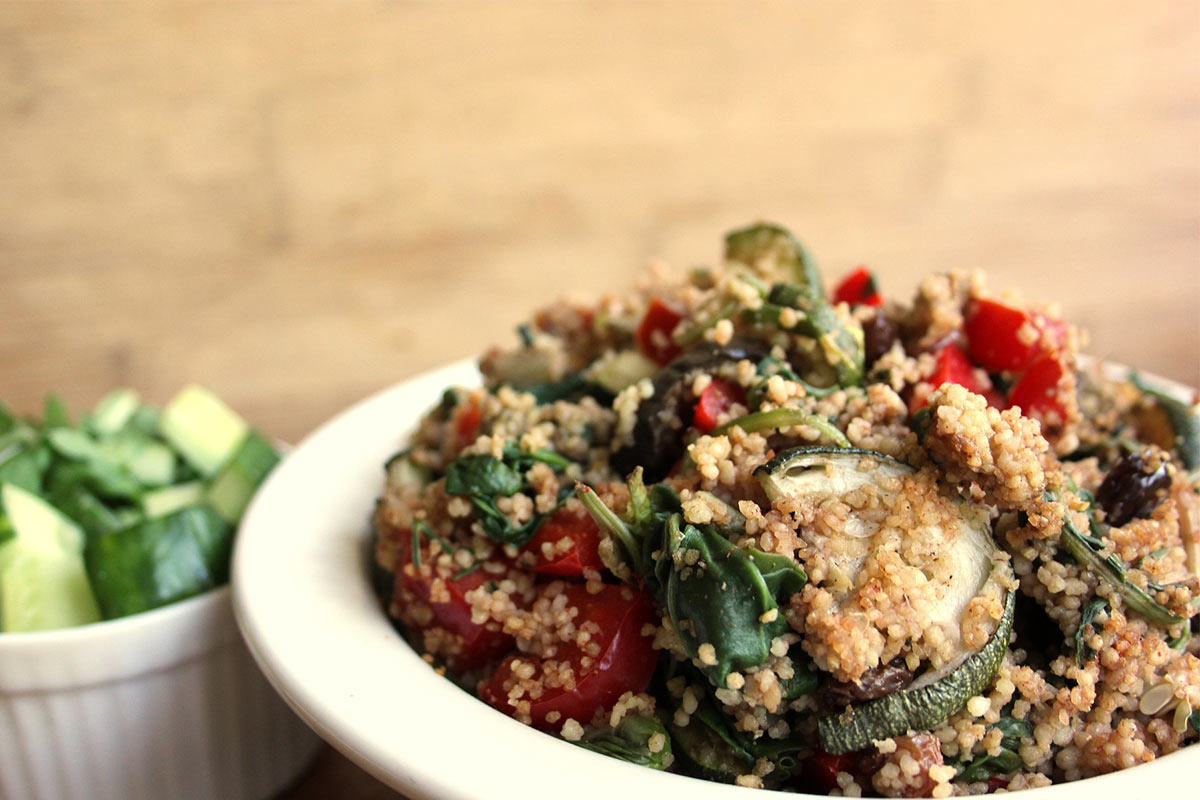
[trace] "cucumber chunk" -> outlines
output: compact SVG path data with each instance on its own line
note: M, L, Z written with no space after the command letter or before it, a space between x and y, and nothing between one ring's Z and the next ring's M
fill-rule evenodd
M166 516L141 522L130 527L89 540L85 550L85 558L97 600L104 618L113 618L142 612L193 596L226 582L234 529L213 509L203 505L179 510Z
M159 432L203 477L214 476L232 457L248 433L249 426L242 418L214 394L199 386L189 385L180 391L165 407L159 421Z
M4 484L0 489L0 502L11 523L16 537L28 548L49 553L80 553L83 549L84 533L73 521L37 495L12 484Z
M257 432L251 431L245 438L233 457L214 478L207 492L207 500L227 522L234 523L238 521L259 485L279 461L279 456L272 445Z
M186 507L198 505L205 500L205 483L197 480L148 492L141 497L141 506L146 518L154 518L166 515Z
M94 410L90 422L91 428L98 434L113 434L124 428L140 407L140 397L133 389L123 388L112 391L101 399Z
M80 554L45 550L28 545L22 539L14 538L0 546L0 632L29 632L70 627L98 621L100 616Z
M83 531L62 513L35 494L12 484L4 484L0 489L0 502L13 533L0 547L0 629L7 631L33 631L85 624L99 619L97 604L90 588L81 555L84 539Z

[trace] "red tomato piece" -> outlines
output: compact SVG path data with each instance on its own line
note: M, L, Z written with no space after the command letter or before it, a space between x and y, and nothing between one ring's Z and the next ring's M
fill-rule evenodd
M577 642L562 644L552 658L543 659L519 654L509 656L480 688L480 697L495 708L545 730L557 729L569 718L586 724L598 709L610 707L623 693L644 691L656 667L656 654L652 646L652 637L642 635L642 628L657 621L652 599L643 591L636 591L627 586L605 585L598 594L590 594L584 584L569 584L564 590L568 606L580 610L574 621L577 629L591 634L582 648ZM527 674L531 663L533 668L531 676L519 677L517 673Z
M1062 385L1066 372L1066 367L1058 357L1051 355L1038 360L1028 368L1014 386L1009 397L1009 406L1018 406L1026 416L1035 416L1047 421L1065 421L1066 417L1067 399L1062 396Z
M967 337L970 357L977 364L990 371L1019 371L1029 365L1038 354L1040 332L1034 324L1032 316L1025 311L994 300L980 299L972 303L965 320L964 331Z
M720 379L713 379L701 393L696 404L693 423L696 428L706 433L717 427L719 416L730 409L736 403L741 403L745 401L745 391L740 385Z
M635 336L637 344L642 353L661 365L667 364L679 355L681 350L672 337L672 333L683 317L680 311L659 298L655 298L651 302L637 329Z
M860 266L850 273L836 286L833 298L835 303L845 302L850 305L880 306L883 300L877 289L877 285L873 273L865 266Z
M435 629L450 634L451 638L442 640L433 655L441 657L452 672L461 673L479 668L498 659L513 649L515 642L512 636L472 621L471 608L465 594L495 578L483 569L477 569L455 578L453 571L441 576L432 565L427 546L420 548L422 568L414 565L411 558L411 540L403 545L396 575L395 594L402 622L414 633L424 634ZM417 609L413 604L427 606L432 613L432 618ZM431 602L436 587L438 599Z
M1037 312L1029 312L992 299L977 299L970 305L964 324L964 331L968 339L969 354L973 362L990 371L1021 371L1030 366L1040 355L1057 350L1065 342L1067 329L1064 323ZM1049 332L1054 345L1048 348L1043 339L1044 332Z
M581 510L576 511L561 508L541 524L532 538L522 549L535 554L537 560L531 568L536 574L560 577L581 577L586 570L602 570L604 566L598 552L601 535L598 527L590 515ZM559 550L559 543L565 538L571 542L567 550ZM553 553L547 557L546 549Z
M458 452L475 441L478 435L481 421L481 411L475 398L471 398L457 407L454 411L455 448Z
M952 343L943 346L937 353L934 371L928 381L930 391L939 387L944 383L952 383L961 385L971 392L984 395L990 405L1000 407L1004 405L1002 397L992 389L984 389L974 373L974 369L966 354L960 346ZM928 404L927 396L929 392L916 392L910 403L910 413L914 413Z

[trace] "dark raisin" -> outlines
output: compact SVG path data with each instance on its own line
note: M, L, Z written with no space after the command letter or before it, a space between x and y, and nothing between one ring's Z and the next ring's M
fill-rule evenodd
M850 682L845 683L839 682L828 684L825 689L830 707L839 711L848 704L876 699L906 688L914 679L913 673L907 669L902 660L898 659L892 663L874 668L865 672L858 683Z
M874 315L863 322L864 338L864 357L865 365L868 369L891 348L894 343L899 337L899 329L897 324L886 317L882 311L877 311Z
M1148 458L1142 453L1131 453L1120 459L1110 470L1096 492L1096 500L1105 512L1105 520L1111 527L1120 527L1137 518L1148 518L1167 495L1172 480L1166 462L1156 456Z

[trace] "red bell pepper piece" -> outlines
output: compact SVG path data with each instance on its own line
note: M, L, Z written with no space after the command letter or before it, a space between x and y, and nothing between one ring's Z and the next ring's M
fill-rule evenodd
M735 404L745 400L745 392L741 386L721 379L713 379L701 393L696 404L693 425L702 432L707 433L717 427L719 417Z
M877 285L873 274L864 266L860 266L845 277L836 287L834 293L834 303L844 302L853 305L880 306L883 300L877 289Z
M660 298L653 298L635 333L635 340L642 353L661 365L667 364L680 354L681 350L672 337L672 333L683 317L681 312Z

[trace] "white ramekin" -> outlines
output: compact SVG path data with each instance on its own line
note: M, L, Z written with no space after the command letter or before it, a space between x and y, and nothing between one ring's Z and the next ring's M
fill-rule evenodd
M0 800L264 800L293 782L310 762L321 742L278 696L262 676L241 639L233 617L228 587L175 604L131 617L64 630L0 635Z

